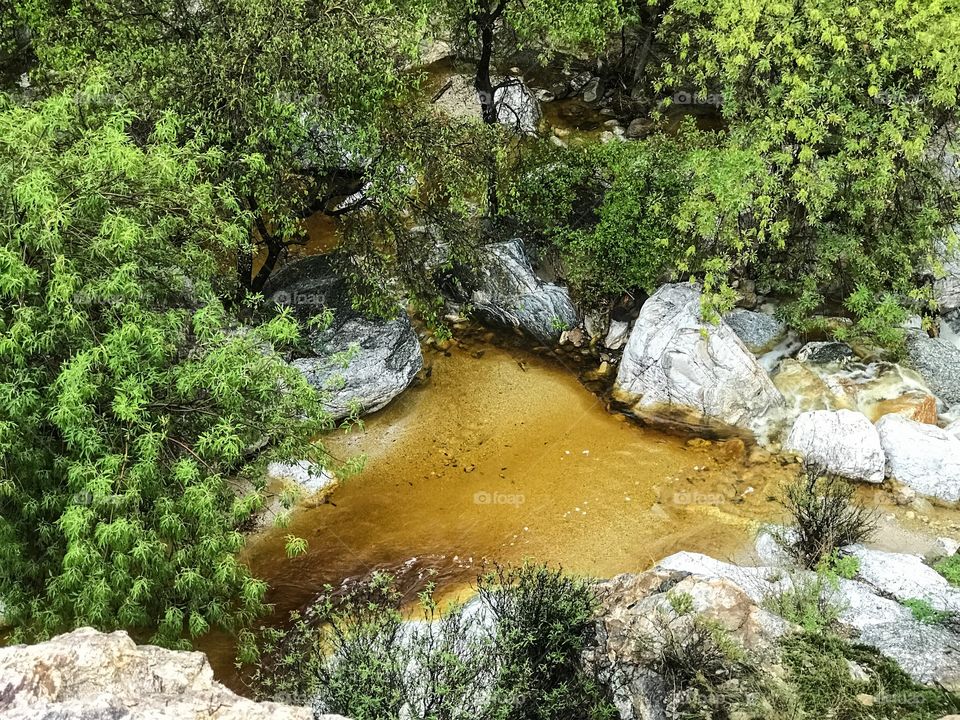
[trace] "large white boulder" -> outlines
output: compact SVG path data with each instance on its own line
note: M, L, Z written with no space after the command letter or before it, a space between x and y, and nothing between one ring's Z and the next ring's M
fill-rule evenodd
M754 356L725 321L715 325L703 321L701 311L701 292L697 285L686 283L664 285L646 301L634 325L622 357L614 390L614 399L629 406L634 415L647 421L695 430L756 430L762 418L784 405L783 398Z
M921 557L908 554L887 552L871 549L859 544L844 548L845 552L858 558L860 562L857 579L868 584L880 594L901 601L912 599L924 600L937 610L960 613L960 589L949 584L947 580L935 570L924 563Z
M881 483L885 474L885 458L878 431L868 418L861 413L848 410L818 410L803 413L796 419L784 445L785 450L798 453L808 462L823 470L852 480Z
M948 502L960 502L960 438L936 426L920 423L896 414L882 416L876 425L886 458L886 474L919 493Z
M539 102L520 77L507 76L495 79L494 102L499 123L519 135L532 135L536 133L542 114ZM444 88L434 100L434 105L443 113L452 118L482 121L480 100L472 78L462 75L454 75L448 81Z

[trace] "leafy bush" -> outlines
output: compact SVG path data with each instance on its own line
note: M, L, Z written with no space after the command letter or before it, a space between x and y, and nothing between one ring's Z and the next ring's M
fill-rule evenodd
M587 582L542 565L526 563L518 567L499 567L479 579L477 589L481 601L491 612L494 624L498 668L493 695L495 705L500 705L492 716L506 720L598 720L615 717L615 711L598 681L583 668L582 653L596 644L595 619L598 601L594 587Z
M478 618L455 606L441 616L427 589L420 597L420 613L415 623L405 623L400 607L402 598L389 575L375 575L371 582L337 599L329 590L310 610L309 620L295 613L288 629L264 628L257 639L247 633L241 649L244 661L258 661L249 680L258 696L295 703L315 705L321 712L341 713L357 720L378 720L399 717L402 711L412 718L475 718L485 711L493 670L491 638L484 633Z
M852 485L840 477L823 473L814 467L807 467L801 475L787 487L782 501L792 520L791 526L785 531L775 533L774 537L785 552L804 568L816 568L825 558L834 557L842 547L867 540L876 529L876 512L865 507L854 499L855 491Z
M8 619L26 637L46 636L79 625L140 631L157 643L177 646L214 628L235 632L262 613L265 588L236 557L245 542L240 530L262 506L263 466L269 460L329 460L310 439L330 425L317 394L273 351L299 342L299 325L285 312L260 327L242 330L233 325L221 298L231 295L232 280L223 278L221 260L246 239L247 216L236 206L230 189L210 183L221 157L181 138L176 118L165 117L146 138L134 139L131 127L139 121L131 112L115 109L93 84L79 98L71 92L20 108L0 97L0 456L0 590Z
M657 134L641 141L557 148L544 142L521 155L520 165L511 169L502 209L519 232L548 246L559 255L565 274L584 303L595 306L625 293L652 292L660 283L685 273L703 276L714 262L714 248L707 242L692 242L691 237L701 237L703 228L713 228L719 223L735 222L764 167L744 153L718 152L712 135L696 131L689 123L674 137ZM732 306L733 294L727 293L726 303Z
M428 590L420 595L419 611L410 622L404 622L400 597L389 576L375 576L371 583L337 599L329 591L311 610L309 620L296 615L289 629L263 629L258 637L246 633L242 647L242 660L256 663L249 680L258 696L298 703L314 702L323 712L339 713L357 720L380 720L387 718L510 720L603 720L616 716L601 686L582 666L582 653L595 641L592 625L597 601L590 584L545 567L527 564L516 568L499 568L477 580L478 599L466 606L454 606L440 613Z
M875 0L801 0L789 3L743 3L738 0L678 0L667 5L656 34L664 43L652 64L655 88L665 97L708 95L718 96L725 130L717 139L725 150L757 156L766 170L749 192L751 199L735 222L689 238L691 244L711 243L718 262L707 285L723 286L727 271L747 275L792 300L785 309L788 321L804 330L813 318L840 304L856 324L842 335L868 335L888 345L898 342L907 309L931 305L930 268L939 268L937 244L949 238L958 210L958 187L942 170L946 137L951 136L960 79L952 55L960 18L953 7L940 3L886 3Z

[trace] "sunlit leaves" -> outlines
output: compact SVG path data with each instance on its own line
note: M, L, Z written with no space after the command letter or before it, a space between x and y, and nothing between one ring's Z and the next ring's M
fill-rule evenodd
M126 627L152 633L155 641L174 646L214 628L237 630L261 612L265 589L236 558L244 539L238 530L265 504L257 488L268 459L312 458L323 463L322 448L309 442L327 423L317 396L273 349L298 341L300 328L283 314L262 328L236 329L219 298L232 289L223 271L224 250L235 246L249 219L232 200L236 193L213 181L219 156L177 136L181 123L168 114L155 126L150 144L137 143L130 132L130 112L80 106L71 92L29 106L4 106L0 113L0 354L0 453L4 458L0 496L0 596L22 636L42 636L84 623L107 629Z

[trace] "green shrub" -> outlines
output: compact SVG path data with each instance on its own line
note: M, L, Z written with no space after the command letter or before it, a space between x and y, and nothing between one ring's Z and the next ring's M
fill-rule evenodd
M498 568L478 580L478 599L468 607L455 606L440 613L428 590L421 594L415 623L405 622L392 577L381 575L342 598L328 592L311 610L309 621L297 615L288 629L263 629L259 636L245 635L242 659L254 665L249 680L256 696L301 704L312 703L323 711L343 714L355 720L381 720L401 716L422 720L605 720L616 715L603 687L582 664L583 652L596 642L593 629L597 598L590 584L542 566L526 565L516 568Z
M492 717L504 720L597 720L615 717L616 713L602 685L582 666L583 651L596 645L595 622L598 600L594 587L585 581L544 566L526 563L519 567L499 567L479 579L477 590L482 603L491 611L494 621L498 669L493 695L494 709Z
M931 720L960 711L960 696L940 689L929 688L915 682L893 661L870 648L854 645L834 635L823 633L813 635L803 634L786 637L781 644L782 661L787 671L787 680L799 702L804 718L836 718L846 720ZM868 678L865 683L851 677L850 662L854 662L867 672ZM869 694L875 698L873 706L866 706L857 699L857 694Z
M949 583L956 586L960 586L960 553L943 559L934 565L934 569L947 579Z
M814 569L826 558L834 557L845 565L840 569L848 572L852 567L848 561L840 561L837 552L843 547L866 540L874 533L876 525L876 511L867 508L854 499L855 491L852 485L840 477L823 473L809 466L795 481L788 485L782 501L792 520L789 530L773 535L782 549L803 567Z
M795 573L790 578L790 587L782 592L772 593L764 598L763 604L765 608L802 627L805 632L811 634L820 634L836 622L843 609L835 596L837 577L824 571L813 573Z

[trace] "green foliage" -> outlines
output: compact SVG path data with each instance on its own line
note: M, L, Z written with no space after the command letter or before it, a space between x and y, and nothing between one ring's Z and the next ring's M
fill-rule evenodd
M955 555L945 558L939 561L934 565L934 569L947 579L949 583L956 586L960 586L960 555Z
M477 589L481 601L493 616L498 666L493 690L494 710L491 717L500 720L601 720L614 717L616 712L596 678L583 668L582 652L596 645L595 622L598 600L594 588L587 582L541 565L526 563L518 567L500 567L479 579Z
M933 607L928 600L917 598L909 598L902 601L901 604L910 609L914 618L920 622L933 625L946 623L953 617L953 613L946 611L940 611Z
M490 676L489 639L481 632L476 620L455 606L441 617L428 589L420 596L418 623L406 626L399 608L402 598L389 575L375 575L371 582L337 598L329 590L311 610L308 619L295 614L289 629L262 629L259 638L247 635L247 661L258 660L250 680L259 696L303 704L315 704L324 711L347 714L358 720L376 720L399 717L404 706L412 719L450 718L477 718L485 703L481 694Z
M888 344L896 342L907 307L924 307L932 300L927 268L937 267L936 248L957 216L957 186L942 173L941 162L960 83L954 42L960 31L960 15L950 3L808 0L788 4L770 0L677 0L669 4L658 34L666 44L657 73L656 87L663 95L712 93L722 98L721 111L726 130L718 139L725 152L748 152L768 169L750 191L749 211L729 225L720 224L706 236L716 251L717 266L706 284L720 286L725 270L747 275L792 299L785 313L792 324L803 329L810 317L839 301L856 322L849 334L871 336Z
M468 606L453 606L440 613L429 588L420 594L418 611L406 623L401 608L402 597L389 576L376 574L371 582L337 598L330 590L310 611L309 619L296 615L289 629L263 629L259 637L246 634L243 660L257 662L250 680L258 696L301 703L315 702L322 711L340 713L359 720L381 720L400 716L426 720L529 720L545 718L612 718L615 712L604 698L599 684L583 668L581 654L593 640L591 633L596 600L586 583L539 566L525 565L519 568L500 569L478 580L479 599Z
M860 559L852 555L841 555L838 550L834 550L820 562L818 568L822 572L826 572L839 578L850 580L856 577L860 569Z
M259 493L264 462L273 459L326 459L308 440L327 425L317 394L270 349L297 342L299 327L285 312L257 329L232 328L221 302L222 258L244 241L246 221L230 189L212 184L223 155L178 140L179 124L165 116L142 145L133 141L130 129L139 120L128 111L93 110L67 93L20 108L0 100L0 456L0 590L8 618L24 636L44 636L79 625L153 632L153 641L171 645L214 628L237 630L262 612L265 587L236 558L244 540L239 530L264 503ZM100 88L88 86L85 95L96 98Z
M763 603L765 608L798 625L808 634L813 635L823 633L835 623L844 608L836 597L838 577L822 567L815 573L799 572L791 574L788 579L788 586L765 597Z
M901 720L929 720L960 712L960 697L942 689L925 687L910 679L897 664L870 648L854 645L831 634L800 634L785 638L782 642L782 661L788 672L787 681L794 691L802 712L800 717L819 718L843 718L847 720L873 720L880 717ZM868 681L862 682L851 678L849 662L855 662L868 673ZM865 706L855 696L863 693L875 696L874 706Z
M209 0L189 9L177 0L35 0L30 13L44 88L74 82L92 67L104 67L115 93L139 112L146 130L170 111L182 119L186 133L202 147L223 153L217 174L233 188L238 204L249 212L247 241L236 246L238 281L258 292L291 246L308 242L305 219L319 212L334 217L351 261L341 268L374 312L393 306L403 292L425 307L435 306L436 291L429 283L436 252L411 230L410 216L434 227L450 247L451 262L461 258L478 234L471 199L482 193L485 176L473 158L498 140L484 128L439 119L418 91L422 74L412 69L434 8L429 0L380 0L347 6L331 0ZM266 260L254 276L253 254L263 252Z
M718 152L711 137L686 123L676 137L653 135L642 141L557 148L545 142L524 152L516 166L510 169L511 182L506 187L502 212L513 220L524 235L552 247L559 255L566 275L585 304L597 304L627 292L652 292L659 284L680 274L696 274L709 280L711 268L716 266L718 249L707 240L719 224L736 224L765 168L749 153Z

